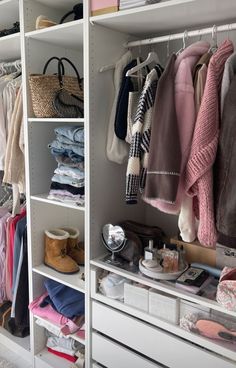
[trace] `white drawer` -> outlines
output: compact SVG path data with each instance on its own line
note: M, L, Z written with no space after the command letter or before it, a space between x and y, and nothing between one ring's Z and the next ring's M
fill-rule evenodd
M92 333L92 356L93 360L95 360L99 363L104 365L109 368L145 368L156 368L161 366L153 363L139 355L120 345L112 341L107 338L96 333Z
M97 330L146 356L170 368L199 368L199 365L209 368L235 368L235 363L229 361L179 338L166 332L137 319L115 310L100 303L93 301L92 318L92 328Z

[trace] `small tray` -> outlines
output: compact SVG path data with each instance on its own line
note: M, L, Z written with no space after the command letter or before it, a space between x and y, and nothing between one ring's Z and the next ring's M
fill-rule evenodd
M143 257L139 261L139 269L142 274L151 278L161 280L176 280L182 273L188 269L189 266L186 262L186 266L181 270L177 272L168 273L162 272L154 272L146 269L142 264Z

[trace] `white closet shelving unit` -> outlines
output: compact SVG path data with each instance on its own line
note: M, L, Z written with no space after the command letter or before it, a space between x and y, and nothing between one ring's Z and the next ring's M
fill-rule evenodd
M155 281L105 264L101 261L104 249L100 239L101 228L106 223L115 223L125 219L129 219L160 226L169 234L175 234L177 227L176 218L162 214L141 202L135 207L125 205L125 165L116 165L107 160L105 153L107 127L113 96L113 71L102 73L98 72L102 66L115 63L125 51L124 44L128 41L204 27L235 22L236 4L235 0L170 0L152 5L100 16L90 17L89 0L84 0L84 19L70 22L35 32L35 20L40 13L58 22L60 18L76 4L79 0L2 0L0 4L0 26L11 26L18 16L20 8L21 34L0 38L0 61L22 56L24 97L24 109L28 229L30 300L40 295L44 289L43 284L45 278L50 278L85 293L86 303L86 337L84 342L86 349L86 368L98 368L102 366L108 368L152 368L156 367L185 368L190 367L225 368L235 367L236 353L229 347L185 331L174 325L118 301L112 300L100 294L97 287L99 277L101 270L114 272L127 278L184 300L196 303L196 306L208 308L216 312L224 312L235 321L236 313L229 313L215 302L177 290L172 285ZM84 79L85 107L85 119L65 119L35 118L32 108L28 79L30 73L41 73L46 62L51 56L67 56L75 63ZM67 205L47 199L52 174L56 164L46 145L54 138L54 128L64 124L71 124L85 126L85 147L86 199L84 208ZM80 229L80 239L85 241L86 257L85 267L76 275L62 275L44 265L44 230L61 226L74 226ZM45 331L35 323L35 318L31 316L30 321L31 333L28 339L16 339L0 328L0 341L23 356L37 368L69 368L71 364L48 353L45 348ZM166 44L155 46L161 59L166 60ZM171 43L172 50L179 49L179 43ZM48 72L55 72L55 66L51 65ZM85 272L85 282L80 278ZM236 41L235 33L231 34ZM146 53L147 47L142 52Z
M24 24L24 33L22 37L23 63L23 75L25 79L24 87L24 107L27 161L26 179L27 187L27 205L30 273L30 301L40 295L45 289L43 285L45 278L52 279L81 292L86 293L86 287L82 277L86 270L82 266L79 273L72 275L63 275L44 265L44 230L66 226L72 226L80 229L80 241L86 241L85 234L85 225L86 207L76 207L47 199L50 182L56 163L47 146L55 137L54 130L57 126L68 124L84 126L86 131L87 121L87 115L86 111L83 119L41 119L35 118L32 107L28 79L30 73L42 73L43 68L48 59L53 56L66 57L73 61L86 84L86 67L84 71L84 34L85 20L72 21L49 28L35 31L35 21L38 15L42 14L59 23L62 16L71 9L77 2L76 0L62 1L39 0L39 1L26 0L21 2L22 17ZM45 347L46 338L44 329L35 324L35 318L31 315L31 347L34 366L39 368L60 367L69 367L70 363L48 353ZM72 338L86 345L87 335L85 340L71 334ZM48 72L54 72L56 65L51 64Z
M191 0L171 0L152 5L99 16L91 17L90 36L89 44L90 48L90 155L93 165L90 172L91 188L90 244L91 296L92 314L91 312L92 342L91 354L93 361L109 368L128 367L157 367L161 366L175 368L190 367L233 368L236 364L236 351L235 346L220 343L186 331L175 325L136 308L104 296L98 290L98 280L103 270L110 271L133 281L188 302L194 303L196 308L208 310L213 314L222 313L232 321L236 321L236 313L227 311L216 302L176 289L173 284L165 282L157 282L139 274L135 274L107 264L102 261L105 249L99 240L102 226L106 223L117 223L125 219L139 220L144 223L162 227L169 236L177 233L177 217L163 214L141 202L134 207L125 205L125 166L119 166L108 161L105 154L106 140L106 131L113 98L113 71L99 72L101 67L114 64L124 53L126 42L182 32L186 29L198 29L236 22L233 15L236 10L236 3L232 0L222 2L218 0L195 1ZM166 62L167 43L150 46L156 50L162 63ZM170 52L179 50L182 45L182 40L174 42L170 40ZM229 37L236 41L235 32L229 33L218 34L218 41ZM150 49L147 45L141 51L145 56ZM99 188L99 196L94 192L94 187ZM196 41L197 37L189 40L189 44ZM141 53L138 46L134 52ZM211 35L207 38L211 41Z

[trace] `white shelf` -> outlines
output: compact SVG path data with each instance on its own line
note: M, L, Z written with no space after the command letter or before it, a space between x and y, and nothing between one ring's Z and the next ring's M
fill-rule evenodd
M20 33L16 33L11 35L3 37L0 37L0 61L2 61L20 58L21 56L21 50ZM0 14L1 12L1 7L0 9Z
M1 1L0 2L0 26L1 26L0 30L7 28L11 28L16 21L19 21L19 4L18 0L3 0Z
M217 353L217 354L222 355L232 360L236 360L236 352L233 350L235 345L230 343L222 344L217 341L212 340L205 338L193 333L184 330L178 326L167 322L149 314L125 304L123 302L113 299L107 297L99 293L92 293L92 298L105 304L124 312L129 314L151 324L170 332L174 334L190 341L198 345L202 345L207 349Z
M53 123L55 122L60 124L63 123L73 123L84 124L84 118L50 118L29 118L28 121L34 123L40 122L43 123Z
M53 368L57 367L64 368L70 368L72 364L72 363L51 353L47 351L46 347L45 349L40 352L35 358L35 367L38 368Z
M82 273L84 273L84 267L80 265L80 270L78 273L70 275L62 274L50 268L43 264L41 265L33 268L33 272L34 272L48 278L63 284L74 289L79 291L85 293L85 282L81 278Z
M5 329L1 327L0 328L0 340L1 344L5 345L8 349L10 349L22 357L29 362L31 362L30 343L30 336L28 336L24 338L20 338L12 335Z
M75 335L77 334L70 334L65 336L68 338L72 338L72 339L77 341L82 344L85 345L85 340L83 339L78 336ZM49 322L51 325L55 325L56 327L56 325L44 318L40 317L36 315L34 315L35 319L37 319L43 321Z
M234 15L236 11L236 2L231 0L226 0L222 1L216 0L171 0L159 3L103 15L91 17L90 20L94 23L119 31L144 38L144 35L170 33L172 31L179 30L183 31L185 29L216 24L225 24L236 19ZM171 14L175 14L172 18Z
M63 47L73 49L79 49L83 47L83 20L77 20L79 21L74 21L50 27L40 30L29 32L25 34L26 37L42 41Z
M165 292L178 297L207 307L220 312L224 313L233 317L236 317L236 312L229 311L222 307L215 301L210 300L197 295L191 294L181 290L175 287L171 282L167 282L155 281L152 279L144 276L140 273L133 273L114 266L108 264L103 262L102 259L105 257L103 256L89 262L92 263L91 264L98 267L108 271L113 272L126 278L143 284L149 287L154 288L163 292Z
M61 207L74 209L80 211L85 211L85 207L81 206L77 206L72 204L65 204L65 203L54 200L51 200L46 197L48 197L48 193L44 193L46 194L42 194L31 196L31 200L37 201L43 203L51 204L57 206L61 206Z

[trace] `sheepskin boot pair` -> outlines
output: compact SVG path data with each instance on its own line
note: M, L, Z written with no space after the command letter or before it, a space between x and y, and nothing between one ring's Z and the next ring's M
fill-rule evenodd
M52 268L61 273L68 274L72 274L80 271L79 264L84 264L84 253L83 244L81 243L78 244L79 232L76 228L61 228L57 229L49 230L45 231L45 256L44 261L46 265Z

